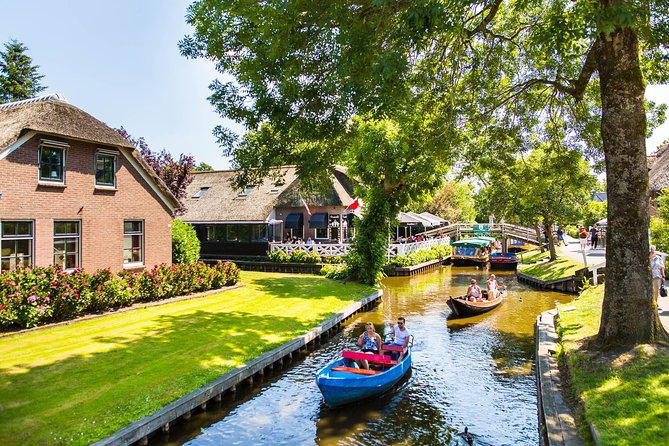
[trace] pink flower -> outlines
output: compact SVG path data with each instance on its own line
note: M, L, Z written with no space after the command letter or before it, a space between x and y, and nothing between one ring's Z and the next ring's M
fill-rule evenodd
M39 306L37 309L37 311L41 314L43 314L45 310L45 307L43 306Z
M54 280L55 281L51 281L51 285L54 286L58 284L58 282Z
M28 297L28 301L32 303L38 300L38 296L34 295L32 295Z
M74 298L78 298L79 296L79 294L78 293L74 293L73 296Z
M45 295L44 300L46 303L50 302L50 299L47 295L46 297Z
M0 310L3 310L5 308L4 305L0 305Z

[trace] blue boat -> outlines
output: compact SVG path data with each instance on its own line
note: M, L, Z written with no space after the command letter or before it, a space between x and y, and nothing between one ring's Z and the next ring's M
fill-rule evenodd
M382 351L393 351L392 355L371 355L360 352L344 351L341 358L335 359L316 374L316 382L324 398L326 404L330 407L335 407L382 394L389 390L402 379L411 368L411 348L413 344L413 336L406 353L401 361L392 360L400 355L397 349L402 349L402 347L383 344ZM364 359L382 370L370 370L358 368L355 359Z

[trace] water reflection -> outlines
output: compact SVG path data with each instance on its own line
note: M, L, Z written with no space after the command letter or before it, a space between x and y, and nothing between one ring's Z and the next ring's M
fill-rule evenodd
M539 443L537 424L536 387L533 371L534 339L534 320L540 312L554 307L555 301L566 302L573 298L561 293L537 291L517 282L513 274L497 274L499 283L508 286L507 298L503 305L487 314L465 319L449 320L446 299L449 295L464 294L471 278L485 283L488 272L471 268L446 267L436 272L409 278L388 278L384 280L385 293L381 304L372 312L361 314L327 344L235 404L226 404L170 434L172 438L161 444L215 445L317 444L324 445L453 445L465 443L457 433L468 426L478 445L535 445ZM415 336L412 372L396 387L382 397L333 410L324 405L314 380L314 373L345 348L353 348L357 337L364 330L364 322L374 322L379 333L388 332L398 316L405 316L408 327Z

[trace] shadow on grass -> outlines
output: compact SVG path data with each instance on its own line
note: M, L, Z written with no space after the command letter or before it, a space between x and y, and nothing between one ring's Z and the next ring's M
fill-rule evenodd
M10 369L0 368L0 444L86 444L109 435L118 429L155 411L223 374L305 332L324 319L324 314L312 313L309 320L278 316L258 315L241 312L209 313L204 310L184 315L157 316L150 325L126 335L100 335L93 339L99 351L73 356L45 366L18 365Z

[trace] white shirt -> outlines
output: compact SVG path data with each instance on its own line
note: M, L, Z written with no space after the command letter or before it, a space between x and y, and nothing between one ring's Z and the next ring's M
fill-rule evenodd
M405 327L404 326L404 330L400 330L398 325L394 325L394 344L399 345L405 345L406 340L410 335L410 331Z

